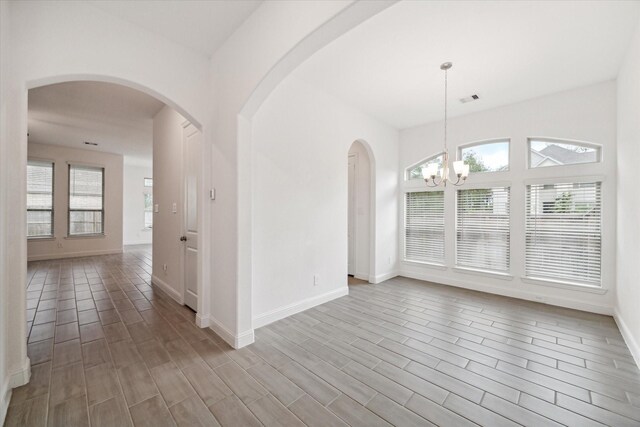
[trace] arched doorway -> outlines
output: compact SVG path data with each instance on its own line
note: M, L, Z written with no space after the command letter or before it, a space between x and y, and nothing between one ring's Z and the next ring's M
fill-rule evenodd
M374 280L375 260L373 247L375 239L373 235L375 207L374 201L375 193L374 166L370 148L366 142L356 139L348 150L348 228L347 232L348 250L348 276L368 282Z

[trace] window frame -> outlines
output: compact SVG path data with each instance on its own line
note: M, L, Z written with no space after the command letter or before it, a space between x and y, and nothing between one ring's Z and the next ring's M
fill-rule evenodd
M55 182L56 170L55 161L50 159L37 158L33 157L29 157L27 161L27 167L29 164L29 162L46 163L50 163L52 168L51 191L51 209L29 209L28 204L26 208L27 216L29 211L37 211L35 212L44 211L44 212L51 211L51 234L47 235L29 236L27 232L27 240L48 240L55 239ZM28 189L26 193L28 195ZM28 227L28 221L27 224Z
M526 170L531 170L564 167L572 167L597 164L602 164L604 160L603 157L603 145L596 143L584 141L549 137L527 137L525 167ZM531 162L531 143L535 141L570 145L574 145L589 148L597 149L597 161L568 164L562 164L539 167L532 167Z
M153 196L153 178L145 177L143 180L143 231L148 231L153 229L153 215L154 211ZM146 206L144 206L144 199L147 195L151 195L151 207L150 211L147 211ZM151 212L151 225L149 226L146 225L146 212ZM151 181L151 185L146 185L148 179Z
M413 264L431 267L446 269L447 261L447 234L446 230L447 226L446 204L447 196L446 192L444 188L439 187L435 188L409 189L403 192L403 213L402 222L403 226L402 235L402 262L408 264ZM420 193L423 192L443 192L443 224L442 228L443 238L443 255L442 262L430 261L424 261L408 259L406 255L406 247L407 241L406 237L407 223L407 195L410 193Z
M509 280L513 279L511 272L513 267L512 258L512 249L513 241L512 237L513 225L512 216L513 212L512 199L513 182L509 181L495 182L481 183L473 185L468 185L454 190L454 234L453 238L454 254L452 268L456 272L479 274L502 279ZM458 259L458 254L459 246L458 241L459 197L459 192L469 190L490 190L494 188L500 188L507 189L508 199L508 236L507 253L508 257L506 262L507 266L507 270L496 270L459 264Z
M606 177L602 175L581 175L579 176L559 176L529 179L524 180L524 188L525 194L523 204L525 214L524 219L524 238L525 236L523 255L523 273L520 278L522 282L531 284L538 285L575 290L600 294L604 294L608 292L608 288L605 283L606 269L604 251L607 232L606 217L605 190L605 185ZM528 276L527 273L527 242L526 242L528 213L527 209L528 199L528 192L527 187L535 185L582 184L600 183L600 284L584 283L570 280L556 279L552 277Z
M442 156L446 153L442 151L427 157L406 167L404 171L404 181L408 183L413 182L419 181L423 181L423 178L417 179L410 179L409 175L411 170L421 165Z
M73 162L67 162L68 167L67 170L67 197L67 234L66 238L81 238L102 237L106 235L105 230L105 189L106 187L105 182L106 168L101 165L86 164ZM71 209L71 168L73 167L101 169L102 175L102 210L92 209ZM97 233L93 233L71 234L71 211L76 212L101 212L101 232Z
M475 174L481 174L510 172L511 170L512 159L511 156L512 152L511 147L511 137L497 137L488 139L475 141L461 144L456 147L456 160L463 160L462 154L462 150L478 146L499 143L507 143L507 155L508 161L506 169L497 171L492 171L470 172L470 175Z

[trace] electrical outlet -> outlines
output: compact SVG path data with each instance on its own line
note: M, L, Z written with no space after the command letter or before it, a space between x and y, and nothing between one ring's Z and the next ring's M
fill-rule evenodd
M163 264L163 271L165 271L166 273L167 269L167 264Z
M391 258L389 255L388 260L388 264L391 265L392 261L391 262Z
M57 245L58 248L63 248L63 246L62 242L58 242Z
M314 280L313 284L314 286L318 286L319 284L320 278L318 274L315 274L314 276Z

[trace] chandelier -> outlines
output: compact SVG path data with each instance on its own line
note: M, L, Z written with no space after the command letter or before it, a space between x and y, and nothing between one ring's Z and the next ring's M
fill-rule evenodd
M449 155L447 145L447 103L448 87L447 76L448 70L452 68L452 62L444 62L439 68L445 72L445 77L444 116L444 147L442 167L435 163L428 164L422 168L422 175L427 186L432 187L445 186L449 180L453 185L458 186L463 185L469 174L469 165L460 160L453 162L453 167L456 178L456 181L450 181L449 164Z

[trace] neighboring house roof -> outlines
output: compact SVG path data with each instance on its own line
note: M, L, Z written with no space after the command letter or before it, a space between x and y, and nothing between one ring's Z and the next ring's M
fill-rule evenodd
M596 151L578 152L568 149L567 149L555 144L550 144L543 149L538 151L539 154L550 159L562 164L587 163L596 161Z

